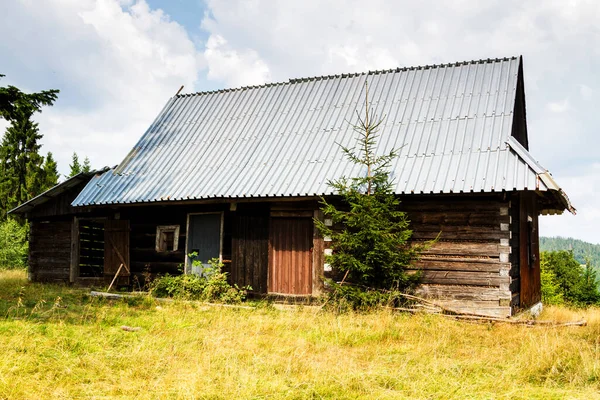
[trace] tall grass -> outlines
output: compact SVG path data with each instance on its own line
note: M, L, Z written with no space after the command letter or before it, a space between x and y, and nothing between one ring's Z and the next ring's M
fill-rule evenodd
M151 299L112 301L88 297L84 291L53 285L27 284L24 272L3 271L0 277L0 398L19 399L48 398L131 398L152 399L175 398L258 398L263 399L354 398L413 399L448 398L557 398L600 398L600 311L596 309L574 311L563 308L548 308L542 317L564 321L585 317L589 323L586 327L557 328L467 323L444 319L434 315L406 315L387 312L336 315L309 308L281 311L265 306L254 310L211 307L187 303L158 304ZM135 332L121 330L122 325L142 328Z

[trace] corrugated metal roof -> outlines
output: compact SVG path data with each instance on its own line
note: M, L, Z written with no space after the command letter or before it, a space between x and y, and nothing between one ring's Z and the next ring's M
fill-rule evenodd
M546 190L532 165L507 144L511 134L520 60L515 57L434 66L290 80L289 82L176 96L169 101L154 122L118 168L93 179L73 202L75 206L217 198L300 196L332 194L328 180L359 174L358 168L344 157L339 145L353 147L356 135L350 123L356 121L356 112L363 113L365 106L365 82L368 82L370 107L383 117L377 149L378 154L386 154L392 149L401 149L391 171L397 193L436 193L489 192L507 190Z

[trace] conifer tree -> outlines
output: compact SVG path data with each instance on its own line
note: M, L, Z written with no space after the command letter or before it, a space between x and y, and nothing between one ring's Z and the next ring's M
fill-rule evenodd
M81 167L81 172L87 173L91 171L91 166L89 158L86 156L83 163Z
M47 90L36 93L26 93L11 85L4 87L0 87L0 118L7 120L10 124L6 131L0 146L0 218L4 219L8 210L38 194L45 188L45 174L42 166L44 159L39 153L40 146L39 141L42 136L39 132L38 125L31 119L36 112L41 112L41 107L52 105L57 98L59 90Z
M51 106L56 101L59 90L54 89L41 91L36 93L25 93L13 86L10 85L5 87L0 87L0 117L10 122L20 117L19 113L25 108L33 109L32 113L41 111L42 106ZM0 78L4 77L4 75L0 74Z
M333 254L327 257L327 261L337 271L344 274L344 281L367 288L402 290L410 286L418 280L418 276L407 274L405 270L418 253L418 249L410 246L408 242L412 234L406 214L398 209L400 202L394 193L389 173L390 164L398 156L395 149L384 155L376 155L376 148L379 128L384 120L377 118L369 108L367 83L365 86L365 110L363 118L357 111L358 123L352 127L357 134L356 146L351 148L342 147L342 151L351 162L363 167L364 175L355 177L343 177L329 183L340 197L340 201L322 199L322 210L326 218L332 218L334 225L343 226L338 231L318 220L314 222L323 235L331 238Z
M44 188L44 172L42 166L45 159L39 153L40 147L39 140L43 137L39 132L37 123L33 122L32 118L35 108L22 103L12 114L11 124L6 131L0 147L0 200L4 218L7 211L41 193Z
M44 185L43 190L46 190L58 184L59 175L56 161L55 161L51 152L48 152L43 166L44 174Z
M77 154L75 151L72 156L72 162L69 166L70 168L70 172L69 177L72 177L82 172L82 167L80 163L79 164L79 159Z

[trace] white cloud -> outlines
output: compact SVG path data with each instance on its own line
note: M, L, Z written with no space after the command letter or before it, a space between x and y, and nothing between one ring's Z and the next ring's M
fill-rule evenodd
M586 100L590 100L593 96L594 91L593 90L593 89L588 86L584 84L580 84L579 87L579 92L582 98Z
M113 165L119 162L140 137L169 98L183 83L191 90L204 64L203 57L197 50L183 27L172 20L160 10L150 10L145 1L89 0L52 0L44 2L25 1L11 5L10 17L0 21L0 37L13 37L13 52L23 67L20 78L14 73L6 78L18 78L20 87L31 90L26 83L38 75L52 71L52 75L44 78L49 81L55 79L62 93L54 107L46 108L37 118L43 135L44 151L53 151L62 173L67 172L72 152L89 156L94 167ZM31 27L15 37L9 33L18 26ZM44 65L44 70L37 70L34 65ZM7 54L3 54L0 46L0 58L6 59Z
M212 80L218 80L224 82L227 86L232 87L261 84L270 81L270 77L269 68L253 49L249 49L235 50L230 47L225 39L218 34L212 34L207 41L204 55L206 59L208 67L208 78Z
M570 107L568 98L560 102L551 102L547 104L547 109L554 113L562 113L568 110Z

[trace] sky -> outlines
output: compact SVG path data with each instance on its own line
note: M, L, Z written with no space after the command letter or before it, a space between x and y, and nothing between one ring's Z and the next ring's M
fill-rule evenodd
M600 244L600 135L600 114L596 110L600 97L600 1L557 0L437 1L352 0L202 0L0 0L0 73L5 75L0 85L12 84L28 92L54 88L61 90L57 103L36 116L42 134L43 152L52 152L62 173L67 174L73 151L90 158L93 168L117 165L142 135L171 96L184 84L183 93L281 81L291 78L523 55L530 151L563 188L578 211L577 215L545 216L540 219L541 236L568 236ZM0 132L7 124L0 120Z

